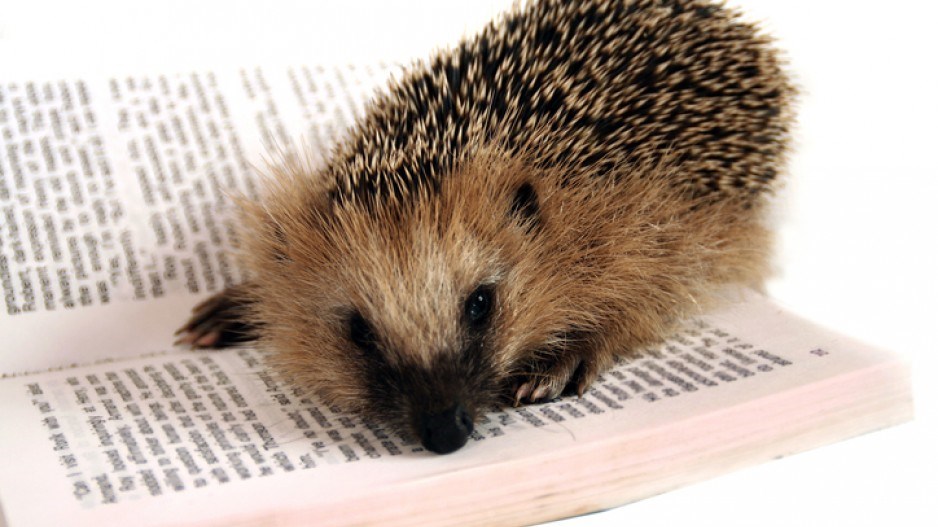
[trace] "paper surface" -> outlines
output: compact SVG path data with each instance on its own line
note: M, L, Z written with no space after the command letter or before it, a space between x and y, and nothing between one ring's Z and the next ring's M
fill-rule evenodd
M66 80L18 80L0 84L0 137L4 137L0 166L0 288L3 294L0 323L5 345L0 355L0 371L8 374L112 357L113 352L128 356L170 344L169 336L198 298L241 281L243 274L230 251L237 246L236 219L230 196L257 197L258 169L299 148L315 157L323 154L354 119L373 90L385 83L394 68L385 64L362 66L244 68L221 71L194 71L153 75L119 75ZM12 353L27 346L30 353ZM138 320L149 320L144 330Z
M635 435L813 385L821 396L827 381L888 365L891 357L817 329L783 312L762 298L754 297L691 324L682 334L603 375L584 396L491 413L479 422L468 446L451 456L428 455L418 444L303 397L278 383L252 349L211 352L174 352L148 357L8 379L0 383L0 421L18 424L0 434L0 450L19 454L0 475L0 499L10 524L90 524L120 518L124 514L142 515L151 524L177 521L181 517L216 521L280 510L301 498L303 507L333 507L441 474L458 474L547 452L585 446L625 435ZM654 444L632 456L668 457L669 445ZM804 401L820 412L826 400ZM779 409L768 406L766 421Z

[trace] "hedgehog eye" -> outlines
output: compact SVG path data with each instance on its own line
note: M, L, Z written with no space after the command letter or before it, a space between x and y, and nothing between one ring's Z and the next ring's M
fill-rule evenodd
M361 349L365 351L371 351L377 349L378 345L377 337L371 326L360 313L356 311L349 319L348 323L349 329L349 337L352 342Z
M477 288L470 294L465 303L465 312L469 325L475 328L483 326L488 320L491 314L494 302L494 291L492 287L488 285L482 285Z

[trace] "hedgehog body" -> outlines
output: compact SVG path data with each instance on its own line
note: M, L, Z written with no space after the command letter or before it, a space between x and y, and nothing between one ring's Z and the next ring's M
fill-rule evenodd
M767 38L728 9L698 0L540 0L503 16L475 37L416 65L375 99L323 168L313 170L290 161L272 174L268 195L261 204L245 203L244 255L252 280L198 307L183 339L201 346L231 343L244 331L271 352L271 364L300 387L313 390L327 401L418 437L427 449L445 454L464 445L478 415L497 404L544 401L567 391L581 393L616 358L656 342L726 283L758 284L765 272L768 238L760 217L785 159L792 89Z

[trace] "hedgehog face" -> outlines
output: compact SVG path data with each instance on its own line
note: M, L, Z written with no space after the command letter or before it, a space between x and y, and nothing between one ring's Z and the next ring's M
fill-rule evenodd
M445 453L458 449L466 442L478 413L495 404L500 386L496 363L497 323L501 308L498 297L500 275L497 261L476 262L470 242L455 253L447 253L442 242L425 238L406 245L414 252L388 251L370 254L371 265L359 265L354 276L346 276L343 285L350 301L339 317L344 327L336 328L346 339L345 354L354 373L353 377L361 386L366 413L410 431L431 451Z
M502 402L511 388L510 379L521 350L538 341L534 332L514 326L527 308L518 293L531 285L529 279L520 279L518 255L526 251L537 210L536 192L532 184L500 176L501 185L487 184L467 175L454 175L432 193L413 195L410 200L381 204L322 202L304 211L288 194L271 196L285 201L265 208L256 228L269 234L248 240L247 252L255 273L259 273L256 314L263 323L262 340L275 352L273 362L298 385L312 388L328 401L415 436L431 451L445 453L461 448L473 430L473 422L484 411Z
M359 403L367 414L414 433L431 452L448 453L464 445L478 413L494 404L500 388L496 354L498 322L502 308L499 297L506 264L491 245L485 243L452 216L431 205L402 222L356 212L355 223L364 222L370 235L361 237L362 229L343 224L341 236L348 240L343 250L335 252L338 275L330 276L342 299L332 306L333 331L340 342L335 351L343 357L350 375L340 384L358 384ZM436 208L430 216L423 213Z

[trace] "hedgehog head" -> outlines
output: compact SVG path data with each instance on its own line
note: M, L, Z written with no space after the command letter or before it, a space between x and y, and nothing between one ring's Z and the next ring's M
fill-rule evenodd
M485 410L502 402L512 393L514 375L526 367L538 350L557 345L558 335L569 335L572 326L589 326L588 307L574 306L576 274L563 248L548 242L547 223L554 221L545 204L563 208L549 178L537 178L527 166L496 153L486 153L457 168L439 183L401 196L336 200L334 189L294 166L271 181L288 183L272 189L263 204L245 203L251 235L246 237L244 254L257 287L255 308L264 347L272 351L272 362L298 386L313 389L328 403L360 413L417 437L429 451L449 452L464 445L476 419Z
M251 236L246 236L245 254L255 289L254 318L260 322L260 342L271 351L273 365L299 387L313 390L326 401L419 439L428 450L443 453L459 449L467 440L478 417L488 408L512 401L522 381L547 375L560 356L575 368L587 362L594 373L608 366L616 353L649 343L674 319L676 310L698 294L695 283L741 278L719 274L745 268L758 252L752 229L732 219L748 208L714 214L715 208L681 196L665 170L620 167L605 178L562 168L539 169L523 157L494 151L477 154L432 185L391 196L360 196L337 200L335 188L299 169L275 176L279 185L262 204L247 203ZM720 266L705 259L719 252ZM689 245L722 246L719 251ZM740 240L739 251L725 240Z

